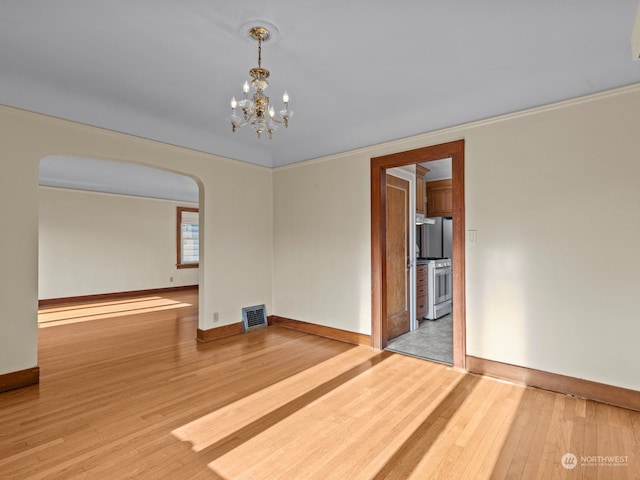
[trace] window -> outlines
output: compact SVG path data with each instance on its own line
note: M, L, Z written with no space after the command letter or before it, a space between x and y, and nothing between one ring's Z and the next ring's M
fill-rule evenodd
M199 210L195 208L177 207L177 268L197 268L199 265Z

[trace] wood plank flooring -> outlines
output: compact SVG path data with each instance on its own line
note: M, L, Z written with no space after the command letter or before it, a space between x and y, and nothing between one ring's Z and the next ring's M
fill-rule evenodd
M40 385L0 394L0 479L399 479L640 479L640 413L468 374L445 366L390 352L351 345L275 326L205 344L195 342L197 323L197 293L181 292L162 296L42 309L39 336ZM576 455L575 469L565 469L560 461L567 452ZM604 456L618 456L616 462Z

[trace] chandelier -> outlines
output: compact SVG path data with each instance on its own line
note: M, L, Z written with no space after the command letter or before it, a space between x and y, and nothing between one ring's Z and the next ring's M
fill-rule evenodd
M249 37L258 42L258 67L250 69L249 73L252 78L251 82L245 81L243 88L243 99L238 101L233 96L231 100L232 113L228 118L232 127L232 131L236 132L237 128L252 125L259 139L265 131L271 140L280 123L286 128L294 112L289 109L289 97L286 90L283 95L284 108L279 111L277 116L268 96L264 93L269 85L267 80L271 73L261 65L262 43L268 41L271 37L271 32L264 26L254 26L248 30Z

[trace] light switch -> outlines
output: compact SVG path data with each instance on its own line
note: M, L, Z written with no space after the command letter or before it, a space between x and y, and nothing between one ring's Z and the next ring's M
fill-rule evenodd
M477 243L477 230L468 230L468 239L469 243Z

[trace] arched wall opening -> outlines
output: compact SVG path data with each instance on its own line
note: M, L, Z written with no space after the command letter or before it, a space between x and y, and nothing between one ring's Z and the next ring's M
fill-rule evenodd
M165 170L130 162L52 155L42 159L39 166L39 231L38 298L41 304L67 299L81 299L88 296L129 293L199 285L199 268L178 268L176 258L177 207L199 208L200 186L191 177Z
M43 158L56 155L135 163L188 175L198 183L200 215L205 227L200 239L201 251L199 267L198 328L204 331L242 322L242 307L265 304L269 313L272 304L273 244L273 177L271 169L229 159L223 157L0 105L0 130L2 159L0 166L0 218L10 231L0 238L0 255L6 274L0 296L0 375L10 383L12 389L39 382L37 312L38 300L39 166Z

